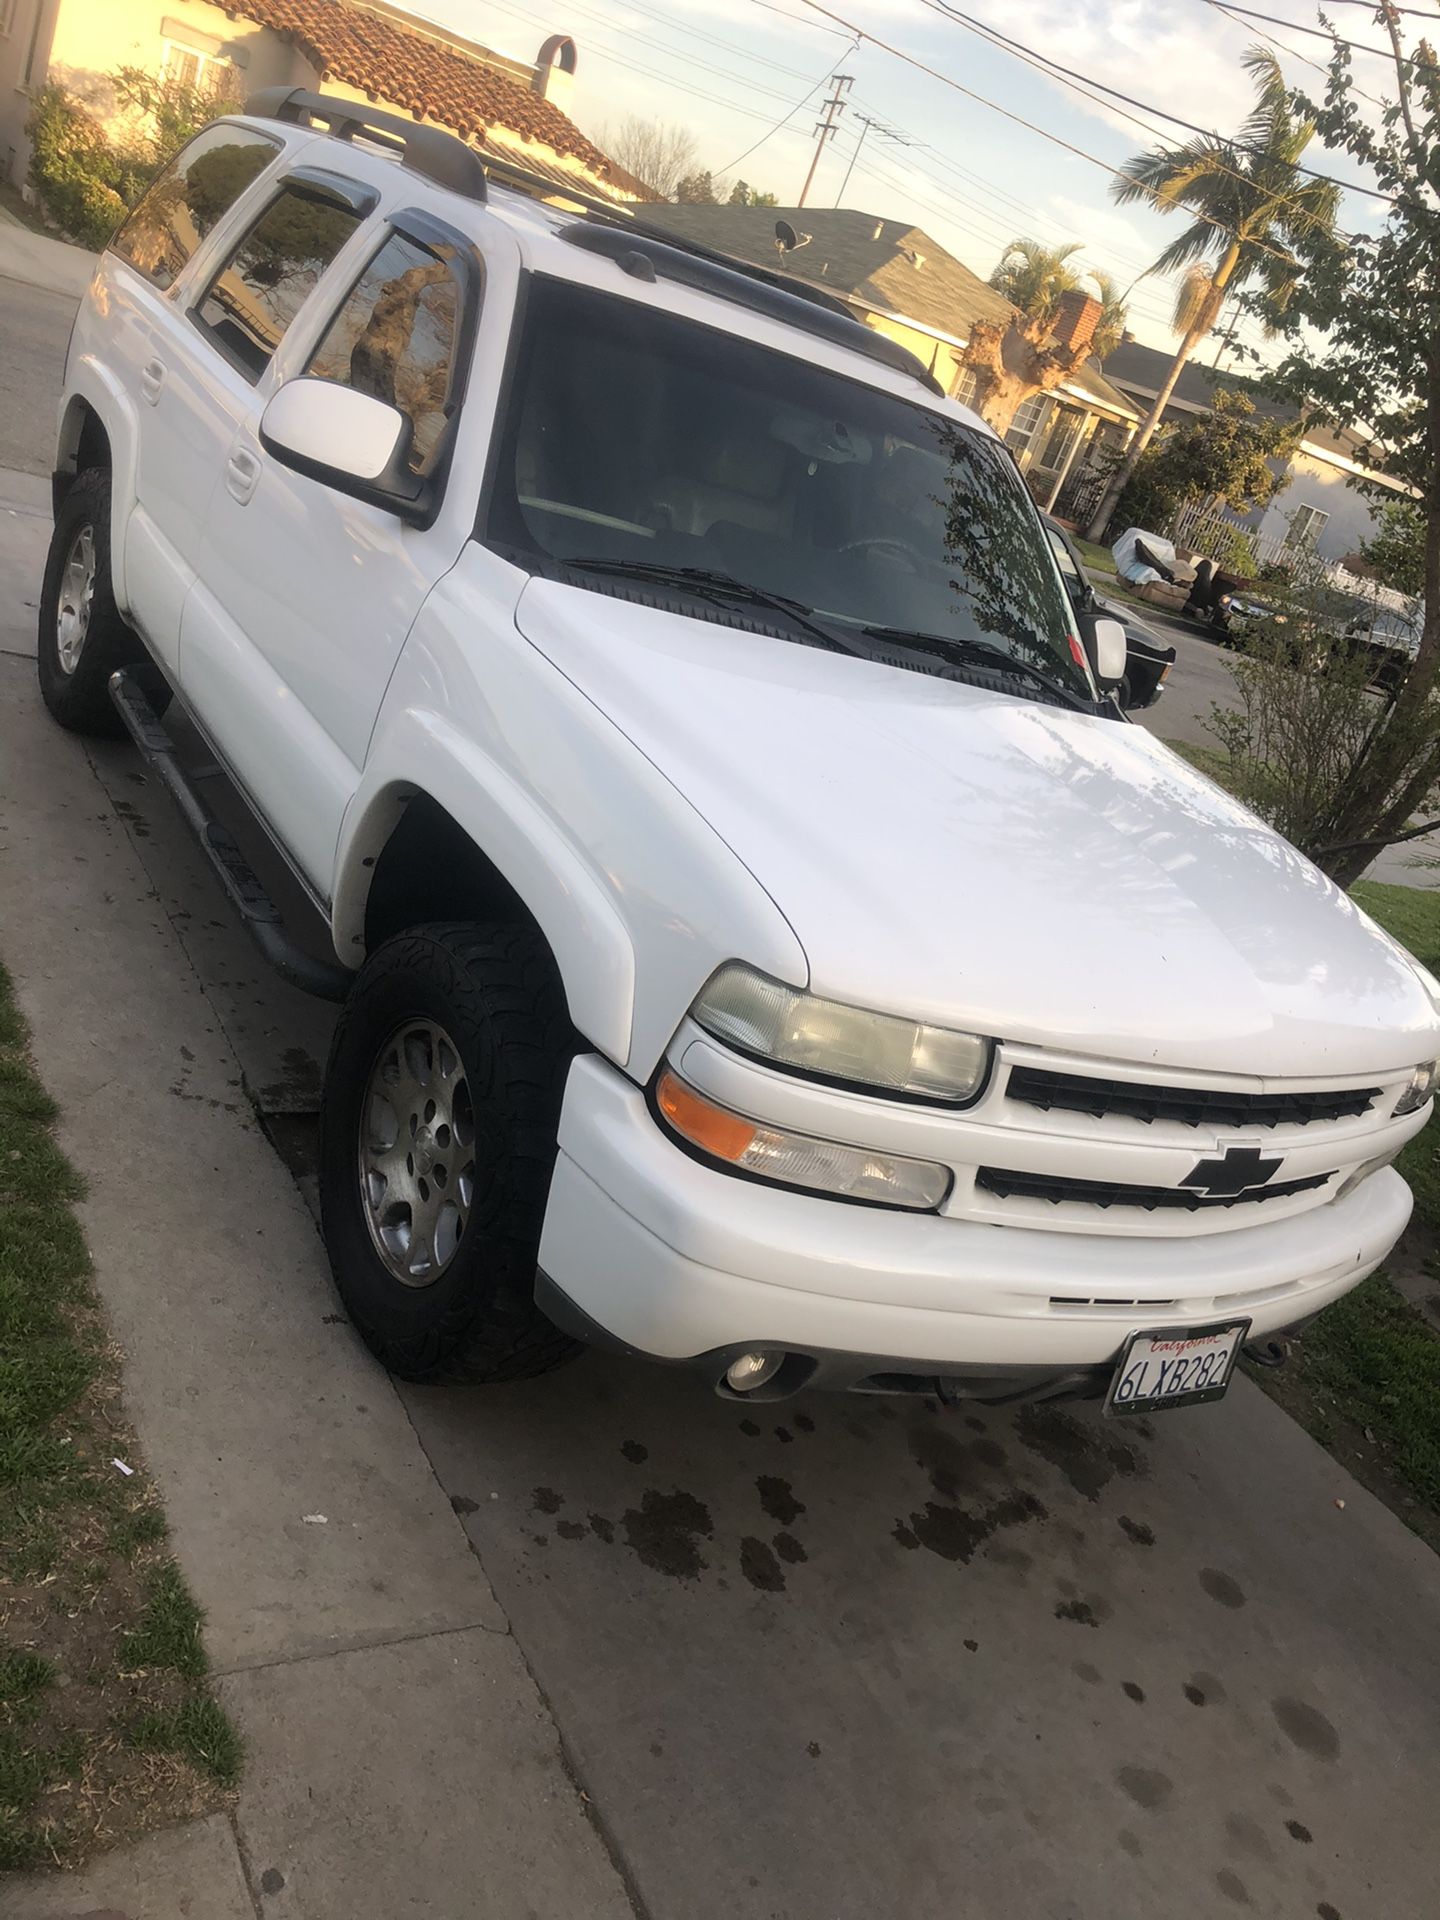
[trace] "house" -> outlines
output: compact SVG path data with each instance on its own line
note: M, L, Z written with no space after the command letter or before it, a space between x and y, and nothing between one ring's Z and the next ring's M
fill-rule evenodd
M1008 302L922 230L908 223L849 209L785 209L720 205L661 205L644 208L645 222L749 262L788 273L842 296L864 322L910 349L936 376L948 392L967 404L974 400L975 380L960 364L972 327L982 321L1005 323L1013 312ZM1081 455L1105 443L1123 448L1142 415L1091 361L1053 391L1024 401L1005 435L1039 503L1048 507L1062 497L1068 477L1081 466ZM793 227L801 243L788 252L777 242L777 224Z
M239 99L267 85L305 86L378 105L457 131L484 151L548 179L628 203L644 190L582 134L567 113L579 61L574 41L558 33L546 39L531 64L510 57L381 0L70 0L0 0L0 175L23 181L29 160L24 128L33 92L48 82L60 83L103 121L115 121L115 100L109 77L121 66L136 66Z
M1377 502L1369 487L1375 485L1404 497L1409 489L1368 466L1369 442L1363 433L1308 426L1289 463L1280 488L1265 508L1237 518L1257 536L1260 553L1268 557L1289 548L1308 547L1325 559L1338 561L1357 553L1373 531ZM1245 391L1259 413L1293 420L1297 410L1243 378L1193 360L1182 371L1162 419L1173 425L1209 412L1218 385ZM1127 339L1104 362L1105 377L1147 413L1171 365L1171 356Z

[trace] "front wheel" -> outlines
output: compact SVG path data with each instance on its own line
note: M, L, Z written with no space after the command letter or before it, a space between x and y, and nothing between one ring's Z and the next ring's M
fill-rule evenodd
M513 926L430 925L408 930L377 949L362 970L337 1025L327 1069L322 1119L320 1172L322 1225L336 1286L357 1330L387 1369L409 1380L479 1383L530 1377L558 1365L579 1349L538 1311L534 1297L540 1234L556 1155L560 1106L574 1039L550 955L537 935Z
M143 644L121 615L115 601L110 569L111 482L107 472L93 469L79 475L66 494L53 529L40 598L36 665L42 698L53 718L65 729L90 736L117 737L124 727L109 697L108 681L114 671L146 661ZM156 674L151 703L161 712L169 691L161 691Z

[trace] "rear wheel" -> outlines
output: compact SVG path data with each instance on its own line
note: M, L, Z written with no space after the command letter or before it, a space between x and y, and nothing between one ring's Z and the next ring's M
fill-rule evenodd
M119 736L125 729L110 700L107 685L114 670L148 662L143 643L123 619L115 603L110 568L111 476L96 468L80 474L68 491L54 525L40 599L36 660L42 697L53 718L66 729L91 736ZM158 672L150 672L146 688L157 711L162 711L169 697Z
M535 1307L534 1292L541 1227L557 1150L559 1110L574 1039L550 955L537 935L513 926L432 925L413 929L380 946L363 968L337 1025L327 1069L321 1143L321 1212L335 1284L359 1333L390 1371L413 1380L490 1382L546 1372L579 1349Z

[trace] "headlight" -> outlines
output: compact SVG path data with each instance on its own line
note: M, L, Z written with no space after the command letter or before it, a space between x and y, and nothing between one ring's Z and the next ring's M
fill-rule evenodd
M883 1206L933 1212L946 1199L951 1183L951 1171L942 1165L838 1143L750 1120L702 1095L667 1067L656 1082L655 1097L659 1112L672 1131L711 1160L766 1181Z
M1400 1117L1415 1112L1431 1099L1440 1080L1440 1062L1434 1061L1418 1066L1414 1071L1410 1082L1393 1111L1393 1117Z
M836 1003L786 986L739 963L728 963L716 973L692 1007L693 1018L716 1038L768 1061L844 1085L948 1104L965 1103L983 1087L989 1067L990 1043L981 1037Z

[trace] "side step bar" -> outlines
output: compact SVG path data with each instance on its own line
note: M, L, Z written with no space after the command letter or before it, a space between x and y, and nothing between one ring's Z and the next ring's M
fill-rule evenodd
M299 947L285 931L282 917L230 831L214 817L181 766L172 741L132 671L121 669L111 675L108 685L111 699L144 761L166 787L209 862L221 886L263 956L282 978L306 994L337 1002L344 1000L356 976L338 964L319 960Z

